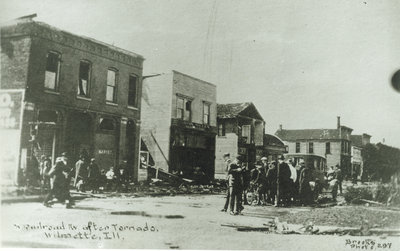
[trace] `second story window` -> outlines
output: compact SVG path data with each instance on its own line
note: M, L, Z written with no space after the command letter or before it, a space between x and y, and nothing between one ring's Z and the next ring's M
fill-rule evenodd
M296 153L300 153L301 149L300 146L300 142L296 142L296 146L294 147L296 147L295 151Z
M309 142L309 153L314 153L314 147L313 142Z
M84 97L89 97L90 83L90 78L91 64L87 61L82 61L80 62L79 73L79 78L78 95Z
M182 119L187 121L191 121L191 100L181 97L178 96L177 99L176 114L177 112L176 116L178 119Z
M331 147L330 142L326 142L326 154L331 154Z
M129 78L129 83L128 100L128 106L135 107L137 106L137 77L133 75L130 75Z
M218 136L225 136L225 124L224 122L220 122L218 125Z
M210 123L210 104L205 102L203 104L203 124L205 124L209 125Z
M250 144L251 142L251 125L243 125L242 128L242 137L244 138L244 142L247 144Z
M107 82L106 97L106 101L116 103L116 96L117 78L117 71L114 69L109 69L107 72Z
M50 90L57 91L58 89L58 84L60 65L60 58L61 58L60 54L59 54L55 52L49 52L47 55L46 64L45 79L44 86L45 88Z

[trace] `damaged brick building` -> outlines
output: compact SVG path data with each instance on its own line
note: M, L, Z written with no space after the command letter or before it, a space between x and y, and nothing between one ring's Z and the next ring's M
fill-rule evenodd
M72 163L76 161L81 153L87 152L88 156L96 158L101 169L119 165L122 161L126 161L127 171L131 178L137 179L140 141L140 118L142 69L144 58L137 54L88 38L72 34L31 19L21 19L1 27L1 89L25 89L20 149L20 170L25 169L34 156L39 157L43 154L50 156L53 160L63 152L67 152Z

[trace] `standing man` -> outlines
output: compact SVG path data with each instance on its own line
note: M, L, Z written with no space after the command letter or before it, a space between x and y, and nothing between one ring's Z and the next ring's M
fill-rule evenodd
M41 188L42 192L43 192L50 189L50 178L48 175L48 174L51 169L51 161L49 157L45 154L41 156L40 167L39 165L40 170Z
M96 193L98 192L99 184L98 184L100 177L100 171L98 166L95 160L95 158L92 158L90 163L88 167L88 185L90 190L91 188L92 193Z
M311 204L313 201L313 196L312 191L310 185L310 181L312 181L312 170L307 166L305 166L301 171L299 180L300 186L299 192L300 196L300 199L303 206Z
M337 164L335 167L335 178L337 179L340 193L342 196L342 185L343 177L341 169L339 165Z
M85 185L87 177L87 169L88 167L85 156L82 154L81 153L80 158L77 162L76 161L75 168L74 187L76 187L78 191L82 191L84 190L83 187Z
M229 153L225 153L224 152L223 157L225 164L225 170L227 175L226 178L227 182L229 183L229 175L228 170L231 163L232 162L230 158L230 154ZM224 208L220 211L226 212L228 208L229 204L230 194L229 184L227 186L227 191L225 203Z
M284 162L284 157L282 154L278 159L278 179L277 202L277 206L287 206L289 202L288 196L290 189L290 182L291 172L289 167L287 163Z
M270 165L266 175L267 189L268 199L267 197L267 202L272 204L273 205L274 205L276 201L277 189L277 171L276 162L274 161L272 161Z
M235 162L234 162L229 165L228 172L229 177L228 182L229 186L230 202L230 214L233 215L239 215L243 208L241 204L241 172L243 171L242 162L243 159L242 156L237 156ZM235 207L235 203L236 205L236 211L234 211Z
M64 191L64 195L65 199L66 207L69 208L73 205L73 202L71 198L70 191L70 187L72 176L74 171L74 167L71 167L69 164L67 155L69 155L65 152L63 153L62 154L61 159L64 165L64 168L63 173L66 179L65 182Z
M266 203L267 182L266 170L268 169L268 162L266 157L262 157L261 160L262 161L262 165L259 167L257 167L257 176L255 182L257 186L258 198L257 206L258 205L265 205Z

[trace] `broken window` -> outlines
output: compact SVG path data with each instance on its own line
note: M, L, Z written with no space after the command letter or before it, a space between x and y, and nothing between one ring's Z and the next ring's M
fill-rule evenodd
M251 125L243 125L242 128L242 136L245 140L245 143L250 144L251 140Z
M210 123L210 104L204 102L203 105L203 123L209 125Z
M44 86L46 89L55 90L55 92L58 88L58 83L60 64L60 54L59 54L55 52L49 52L47 55L46 69L45 74L45 79Z
M177 99L176 114L176 118L181 119L188 121L192 120L191 119L191 102L193 101L186 99L188 98L180 97L178 95Z
M130 76L129 77L129 85L128 102L128 106L136 107L137 105L137 77L133 75L132 75Z
M79 78L78 95L80 96L89 97L90 79L90 73L91 65L89 62L85 61L81 61L80 63L79 74Z
M99 129L103 130L107 130L111 131L115 129L115 124L113 119L107 118L100 118Z
M112 69L109 69L107 73L107 82L106 97L106 101L114 102L115 104L116 100L116 83L117 79L116 78L117 74L116 70Z
M225 124L224 122L220 122L218 125L218 136L225 136Z
M191 101L187 100L186 99L185 108L185 113L184 120L189 121L191 120Z
M179 119L183 119L184 109L184 99L179 97L177 99L177 112L176 117Z

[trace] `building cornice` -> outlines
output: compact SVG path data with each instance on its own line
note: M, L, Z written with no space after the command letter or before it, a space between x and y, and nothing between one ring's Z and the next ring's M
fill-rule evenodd
M80 36L55 28L43 23L32 22L3 27L1 33L2 38L10 37L27 36L36 37L48 40L57 43L82 50L91 53L124 63L142 69L144 58L140 55L96 40L91 38Z

